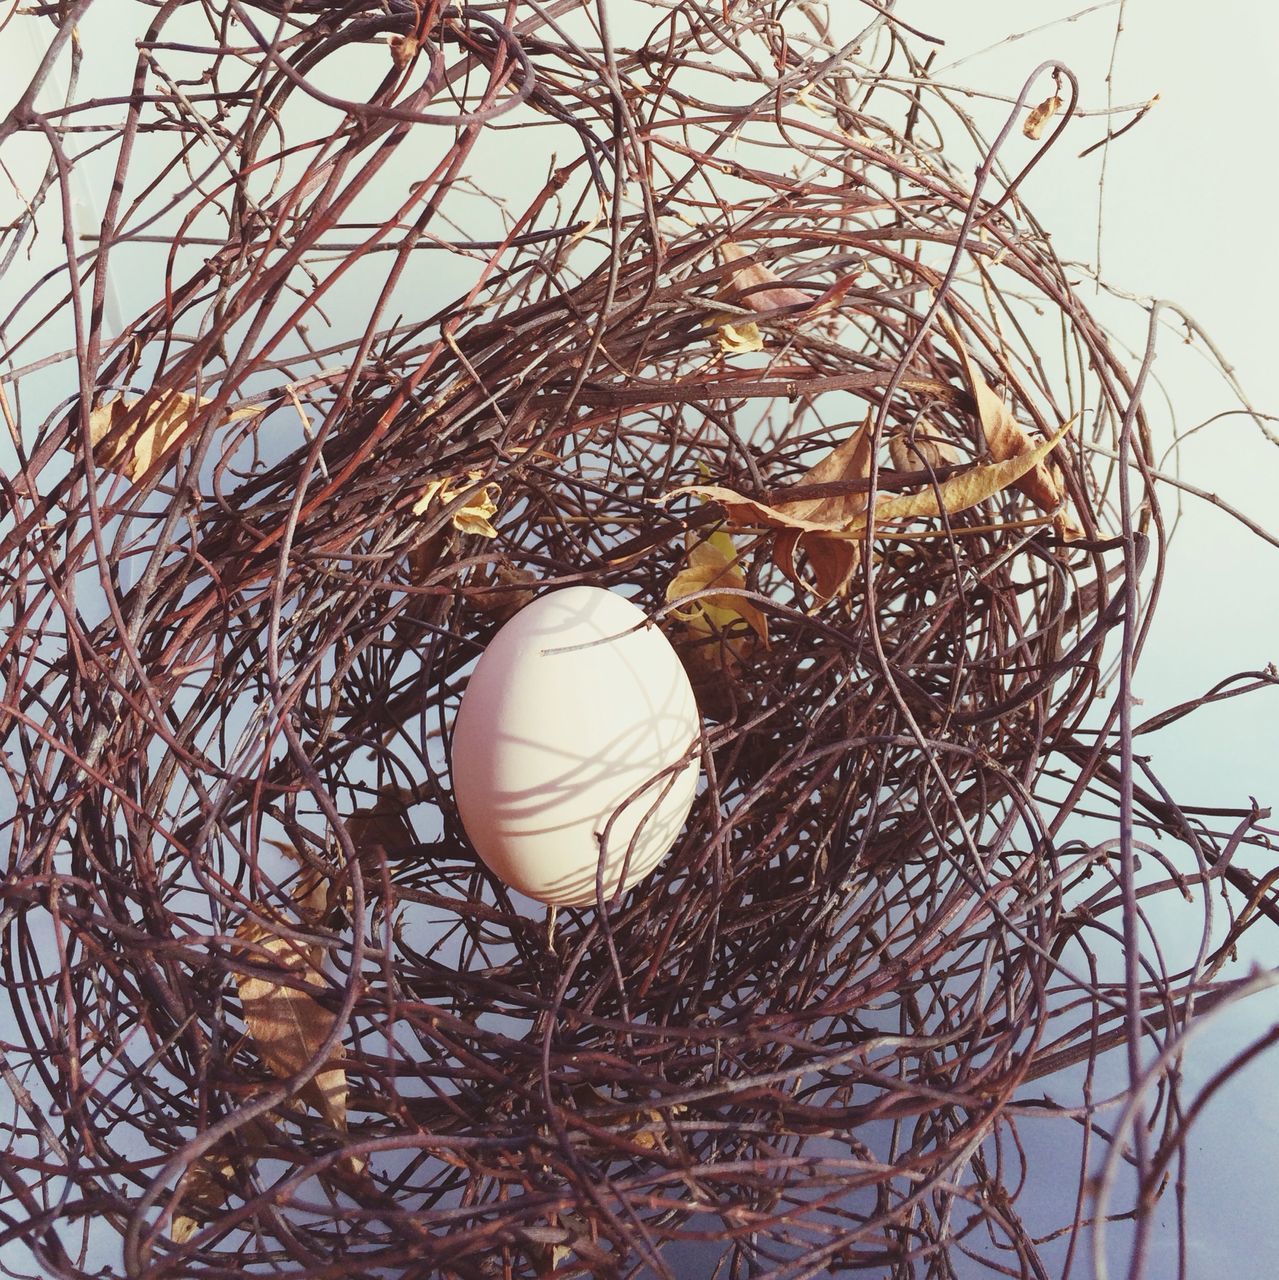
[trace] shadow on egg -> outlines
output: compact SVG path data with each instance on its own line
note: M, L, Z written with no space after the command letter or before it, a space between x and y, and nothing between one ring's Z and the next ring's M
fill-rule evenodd
M483 862L508 885L546 904L585 905L595 900L597 871L603 847L605 899L651 872L676 840L691 808L699 776L697 708L686 673L666 638L636 606L618 594L591 587L574 587L544 595L516 615L497 634L475 668L459 708L453 742L453 784L462 824Z

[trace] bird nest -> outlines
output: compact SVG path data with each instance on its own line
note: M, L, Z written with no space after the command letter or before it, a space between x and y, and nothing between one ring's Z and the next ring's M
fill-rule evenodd
M1055 64L1033 76L975 176L948 157L959 108L920 74L916 37L879 4L851 14L708 1L671 11L601 4L246 3L217 12L128 10L148 22L131 91L25 112L56 159L26 229L91 161L95 121L118 144L98 238L21 305L44 319L10 347L9 368L41 392L36 336L74 308L77 388L39 427L8 397L21 462L8 479L4 572L8 850L3 955L14 1015L4 1056L18 1102L6 1217L53 1275L84 1275L116 1236L127 1276L393 1276L951 1274L963 1255L1001 1274L1045 1275L1041 1241L1017 1214L1024 1099L1142 1033L1166 1046L1192 1010L1157 955L1125 987L1092 963L1135 914L1131 821L1167 835L1165 894L1217 876L1230 902L1250 900L1221 838L1134 771L1129 684L1164 543L1140 365L1107 337L1020 200L1020 182L1072 116L1072 77ZM579 583L622 592L676 645L699 698L703 781L686 827L661 867L617 900L549 914L508 891L472 854L451 797L449 737L469 671L501 624L539 592ZM1182 1135L1175 1088L1149 1097L1137 1199L1154 1197ZM151 238L166 245L118 330L104 316L106 288ZM1100 1209L1070 1197L1060 1222L1073 1240ZM525 150L558 154L530 183L509 164ZM1089 1140L1122 1159L1124 1125Z

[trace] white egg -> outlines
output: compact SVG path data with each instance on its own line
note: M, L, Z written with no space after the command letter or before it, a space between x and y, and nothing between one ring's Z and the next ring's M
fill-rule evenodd
M554 591L529 604L502 627L481 657L465 689L454 728L452 751L453 786L460 816L470 840L484 862L506 884L547 904L586 905L596 901L596 875L602 854L605 902L621 887L629 888L656 867L678 837L692 805L699 775L697 706L685 669L664 635L637 606L613 591L581 586Z

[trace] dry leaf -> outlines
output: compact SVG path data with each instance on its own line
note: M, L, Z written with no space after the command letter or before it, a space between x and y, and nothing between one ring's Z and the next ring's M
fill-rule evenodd
M689 495L718 503L723 507L731 523L739 525L758 525L774 528L789 528L820 533L838 532L843 526L831 525L789 513L786 508L802 505L798 503L779 504L775 507L740 494L726 487L710 485L689 485L668 491L660 500L669 501L677 497Z
M474 489L463 505L452 514L451 523L459 532L495 538L499 535L490 520L497 514L497 500L500 496L500 487L494 482L481 483L483 472L469 471L464 475L431 480L413 507L413 516L423 516L434 503L444 507L450 505L469 489Z
M235 1133L226 1136L188 1166L178 1181L176 1192L181 1211L174 1215L169 1235L175 1243L182 1244L214 1217L234 1188L234 1178L240 1161L254 1162L258 1153L272 1142L274 1122L268 1114L256 1117Z
M436 569L449 541L449 534L442 530L411 549L407 559L410 580L413 584L422 585Z
M292 844L272 839L263 841L288 857L299 865L300 871L290 890L290 898L304 923L314 925L321 923L328 917L332 905L332 886L328 875L309 864Z
M581 1216L566 1211L548 1215L546 1227L526 1227L521 1230L520 1237L540 1277L550 1277L576 1253L581 1261L587 1263L592 1274L612 1273L615 1259L592 1239L591 1227Z
M536 592L533 588L539 579L532 572L502 563L492 566L486 578L477 580L475 587L467 592L467 599L473 607L503 623L534 600Z
M292 889L292 897L304 924L317 925L324 921L329 913L331 905L331 882L328 876L308 865L304 865L303 869Z
M392 785L382 789L373 805L360 808L345 820L348 831L362 862L379 860L379 854L390 859L401 858L416 849L418 841L407 813L416 798L407 788Z
M792 580L811 589L822 604L845 589L859 561L860 552L855 540L833 539L827 535L845 530L853 517L865 510L866 494L860 493L780 503L774 506L750 499L724 487L699 485L682 487L665 495L666 500L681 494L694 494L721 504L732 522L758 524L781 530L774 553L777 564ZM815 485L868 478L870 468L873 434L867 422L801 477L800 485ZM812 585L801 582L793 557L802 545L815 579Z
M763 265L752 262L733 271L729 279L719 290L720 296L756 313L767 313L782 309L808 308L812 300L808 294L783 284L775 273ZM720 314L713 317L707 323L716 327L718 344L725 353L740 354L763 350L765 343L762 335L755 322ZM721 246L720 253L725 262L730 263L750 258L750 253L735 243L729 242Z
M688 551L688 566L673 578L667 589L666 600L674 601L688 595L715 587L745 589L745 577L736 548L727 532L719 531L703 539L694 534L687 535ZM742 622L767 643L767 620L744 595L714 594L690 601L686 608L673 611L694 634L707 636L740 632Z
M245 1022L263 1061L273 1073L285 1079L298 1073L312 1062L333 1027L334 1017L309 992L291 983L295 981L323 988L325 980L317 965L317 949L274 932L256 918L249 918L239 927L236 937L253 948L246 951L246 959L259 969L277 969L290 976L290 985L254 974L238 972L235 976ZM340 1067L325 1067L303 1088L303 1097L337 1128L346 1128L346 1075Z
M838 307L854 283L863 274L863 270L859 267L837 279L833 284L828 287L813 301L811 309L814 314L826 313Z
M717 342L721 350L730 354L743 354L763 350L765 345L761 332L755 322L735 323L726 321L718 325L717 334Z
M390 46L393 63L397 70L402 70L410 64L418 51L419 41L416 35L409 34L402 36L393 36L390 42Z
M791 529L778 534L774 552L775 563L797 584L803 585L795 566L795 552L802 547L815 581L811 589L819 605L846 591L860 560L860 544L850 539L835 539ZM870 418L845 441L805 473L798 483L802 486L868 479L872 460L873 432ZM846 495L778 504L781 512L841 527L866 509L867 494L854 492Z
M289 1078L311 1065L332 1029L336 1018L307 991L291 982L322 987L326 984L319 967L319 949L272 931L261 919L250 917L237 929L237 937L244 945L245 959L259 969L277 969L288 978L288 983L249 973L237 973L235 977L245 1022L263 1063L278 1077ZM347 1083L344 1069L330 1061L302 1088L300 1096L340 1132L347 1130ZM355 1173L363 1164L353 1158L346 1167Z
M1032 438L982 376L954 326L947 322L946 326L962 363L966 379L972 392L987 445L997 463L1021 457L1034 446ZM1083 536L1083 531L1064 510L1066 494L1061 478L1044 454L1044 459L1017 482L1017 488L1042 510L1055 514L1059 535L1068 541Z
M1047 123L1055 116L1062 106L1062 100L1059 96L1053 95L1042 102L1029 113L1023 125L1023 132L1026 137L1033 140L1038 140L1041 136Z
M827 116L831 114L812 98L813 85L806 85L797 92L794 100L808 108L812 112L819 116Z
M690 681L698 708L703 716L715 722L723 723L732 719L744 695L738 683L742 671L742 656L738 654L755 641L751 636L709 638L690 635L673 638L677 653Z
M145 475L157 459L186 435L199 409L213 401L181 393L171 393L148 402L144 417L138 407L143 401L118 396L91 412L89 426L94 460L99 465L133 481ZM254 416L264 411L259 407L245 407L226 413L225 422Z
M822 533L842 531L846 514L858 512L865 505L865 494L857 494L831 499L808 499L780 503L775 506L745 496L725 487L700 484L679 487L663 495L661 501L668 501L678 496L691 495L719 503L733 523L762 525L768 527ZM800 483L812 485L862 477L869 474L869 440L866 436L867 426L863 426L805 474Z
M807 308L813 300L811 295L802 290L785 285L775 273L762 264L750 262L744 266L733 271L729 283L720 291L721 295L748 309L761 313L786 308ZM726 242L720 249L721 256L727 264L752 257L749 251L732 242Z
M634 1144L647 1149L665 1148L661 1137L667 1125L667 1115L673 1118L687 1113L688 1109L684 1104L671 1104L665 1111L640 1107L607 1118L592 1114L603 1108L614 1107L614 1100L587 1081L581 1081L571 1090L574 1104L580 1114L598 1124L609 1124Z
M216 1147L191 1165L183 1174L177 1186L184 1212L174 1216L170 1231L171 1240L179 1244L184 1243L205 1223L209 1221L227 1198L237 1166L228 1156L218 1155Z
M973 468L919 493L881 497L875 507L875 523L886 521L959 513L1014 485L1040 465L1065 436L1073 423L1067 422L1050 438L1007 460ZM828 511L811 510L808 502L784 503L774 507L722 487L697 485L672 490L663 497L663 501L689 493L720 504L734 523L753 524L808 534L825 535L828 541L836 534L844 541L863 531L868 523L865 509L832 517ZM846 457L857 457L856 436L840 448L848 451ZM811 483L818 482L811 471L805 478ZM812 559L811 539L807 551Z
M666 1149L663 1136L666 1128L666 1118L661 1111L647 1110L639 1114L643 1122L640 1127L624 1130L624 1135L633 1143L645 1149ZM669 1108L669 1114L673 1117L686 1112L688 1108L677 1103Z
M914 472L926 469L938 470L961 463L964 459L963 453L951 442L943 437L928 435L928 423L921 422L912 434L897 432L890 437L888 444L890 458L895 469L904 472Z
M876 503L875 522L940 515L943 510L950 516L975 506L1015 484L1041 463L1062 440L1073 423L1068 421L1052 437L1033 446L1023 453L1005 461L975 467L918 493L885 498ZM864 513L849 525L850 533L865 528L867 521Z

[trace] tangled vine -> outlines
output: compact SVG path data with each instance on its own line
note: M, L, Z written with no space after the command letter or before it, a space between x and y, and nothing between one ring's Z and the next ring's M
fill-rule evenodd
M1183 1098L1174 1063L1201 1018L1271 981L1231 966L1242 932L1279 921L1275 891L1235 855L1273 840L1264 809L1196 811L1171 797L1133 745L1193 707L1139 720L1130 694L1168 547L1147 375L1094 318L1019 193L1024 178L1071 122L1077 90L1067 66L1037 68L989 142L928 70L899 5L696 0L670 5L574 0L143 3L74 2L9 17L40 28L47 55L0 129L0 144L40 145L46 164L0 244L9 278L0 402L15 455L2 480L4 839L0 956L9 1004L0 1055L12 1126L0 1170L0 1245L21 1239L49 1275L371 1277L1061 1275L1123 1218L1139 1276L1155 1212L1201 1100ZM622 901L543 916L496 881L470 851L451 798L448 738L467 674L495 630L537 591L582 582L622 591L668 633L691 674L702 711L703 788L672 855ZM1017 1197L1035 1169L1022 1132L1051 1121L1072 1153L1060 1221L1047 1231L1022 1220ZM1156 896L1186 897L1197 944L1184 964L1143 922ZM727 534L735 577L671 595L696 548ZM60 261L22 276L38 237L60 239ZM1230 677L1208 700L1276 682L1270 670ZM975 173L952 159L951 140L973 136L983 157ZM821 468L860 431L861 469Z

